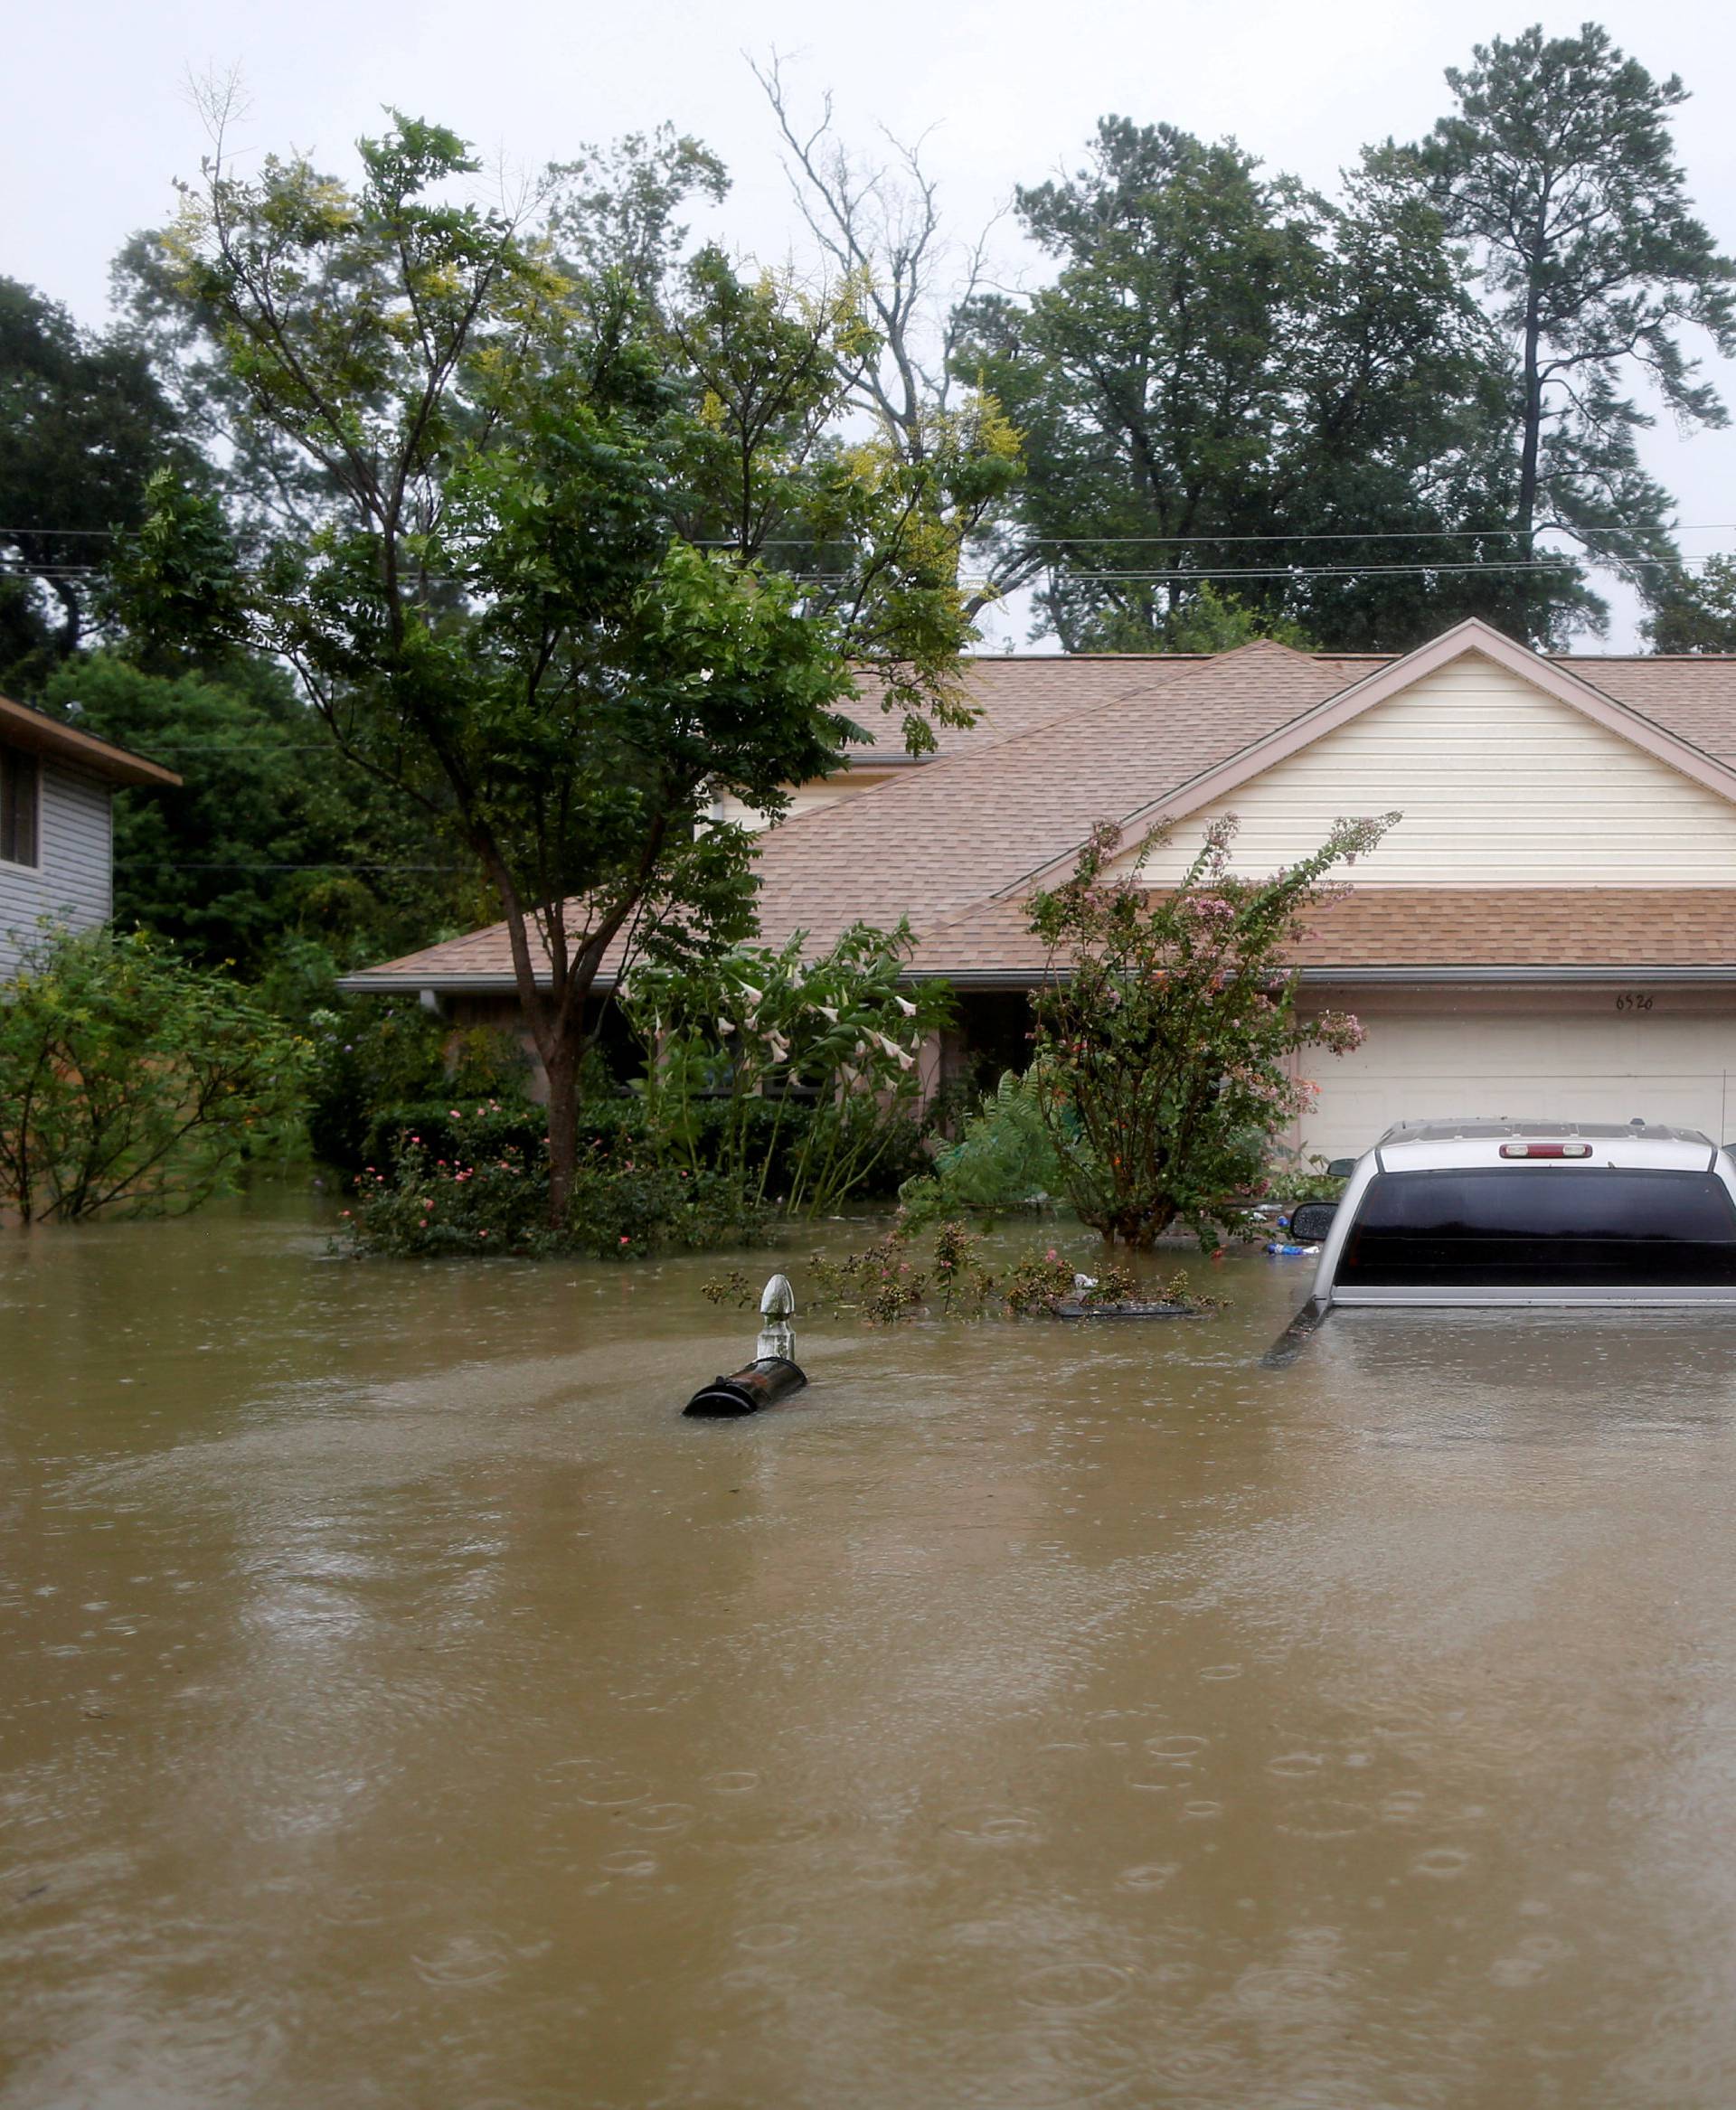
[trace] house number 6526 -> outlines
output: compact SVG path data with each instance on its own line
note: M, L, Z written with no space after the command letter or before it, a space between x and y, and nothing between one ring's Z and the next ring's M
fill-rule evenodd
M1615 1000L1615 1007L1618 1012L1650 1012L1654 1006L1654 998L1651 994L1628 993L1618 995Z

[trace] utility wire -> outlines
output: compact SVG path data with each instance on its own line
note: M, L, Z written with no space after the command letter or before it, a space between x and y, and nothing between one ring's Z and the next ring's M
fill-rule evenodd
M1515 528L1470 527L1458 530L1409 531L1380 528L1349 531L1235 534L1088 536L1063 535L1024 538L1025 547L1145 546L1149 544L1213 546L1238 544L1392 541L1523 539L1526 532ZM134 539L139 531L0 526L0 538L28 534L99 539ZM1635 532L1635 529L1620 525L1569 530L1550 524L1532 530L1532 535L1569 532L1581 537L1605 537ZM1679 523L1663 531L1670 533L1736 532L1735 522L1718 523ZM759 545L762 548L811 548L811 541L775 540ZM702 548L736 548L734 540L699 540L691 546Z
M1061 578L1084 583L1194 583L1222 579L1301 579L1335 577L1429 576L1538 572L1557 574L1578 565L1580 558L1566 551L1555 556L1520 560L1417 561L1410 564L1297 565L1268 567L1205 566L1109 572L1080 572L1052 565L1045 567ZM0 578L68 579L100 576L100 566L8 566L0 562ZM1719 551L1673 560L1615 556L1608 560L1618 568L1676 571L1707 564L1716 557L1736 555L1736 551ZM793 572L784 575L798 585L848 585L856 575L842 572ZM421 582L426 585L467 586L474 581L435 574ZM967 583L981 586L988 581L978 578Z

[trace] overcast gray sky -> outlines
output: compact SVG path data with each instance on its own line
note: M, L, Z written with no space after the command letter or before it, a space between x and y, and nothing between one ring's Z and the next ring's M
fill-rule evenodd
M834 90L841 128L866 144L878 122L905 137L929 132L927 155L961 233L981 223L1014 187L1071 164L1099 113L1235 137L1266 161L1326 188L1367 139L1417 135L1445 108L1444 66L1467 61L1473 42L1541 21L1559 34L1591 14L1656 75L1679 72L1694 94L1675 125L1693 197L1722 248L1736 250L1736 10L1716 0L1612 0L1601 6L1490 5L1489 0L1151 0L1033 5L1031 0L883 0L847 10L796 0L739 0L735 5L434 0L99 0L33 7L13 0L5 19L13 89L0 140L0 193L9 206L0 270L34 284L92 323L105 318L108 259L129 231L168 216L175 175L194 174L204 139L185 89L188 73L240 66L251 106L234 142L244 153L297 147L348 174L350 141L378 127L382 103L450 124L490 155L526 167L666 118L704 138L729 164L735 192L707 230L768 260L801 251L770 118L743 54L783 53L799 101ZM1689 551L1735 547L1736 431L1681 440L1665 427L1652 437L1649 464L1678 499ZM1718 366L1720 386L1736 411L1736 367ZM1008 271L1021 268L1012 239L1003 245Z

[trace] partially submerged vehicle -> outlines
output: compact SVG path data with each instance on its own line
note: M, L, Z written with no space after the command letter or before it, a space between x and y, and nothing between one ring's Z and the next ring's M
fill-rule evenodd
M1463 1118L1394 1126L1357 1162L1338 1202L1300 1205L1290 1219L1293 1239L1322 1247L1312 1294L1285 1340L1297 1342L1339 1306L1736 1305L1736 1160L1698 1131L1635 1122L1626 1126Z

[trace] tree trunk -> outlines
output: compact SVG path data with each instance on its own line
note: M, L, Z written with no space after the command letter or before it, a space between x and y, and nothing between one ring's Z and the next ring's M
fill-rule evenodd
M1517 515L1522 555L1530 558L1538 490L1543 410L1540 366L1540 332L1535 315L1536 302L1534 295L1525 333L1524 353L1524 406L1519 487L1517 495Z
M557 1230L564 1224L576 1172L578 1150L580 1065L584 1045L583 1029L558 1021L552 1045L543 1060L548 1086L549 1224Z
M1534 523L1538 494L1543 409L1541 372L1542 316L1542 277L1546 259L1546 238L1541 218L1533 239L1523 344L1524 410L1517 508L1518 536L1514 553L1528 567L1534 555ZM1533 644L1529 570L1514 574L1516 626L1522 642Z
M543 1066L548 1090L549 1225L557 1231L564 1224L577 1166L580 1063L588 1043L585 1024L586 1004L605 946L621 918L609 926L600 941L593 939L582 947L578 962L570 961L562 947L553 966L554 987L546 993L538 987L530 919L522 907L504 860L486 843L478 844L483 862L502 897L521 1012Z

